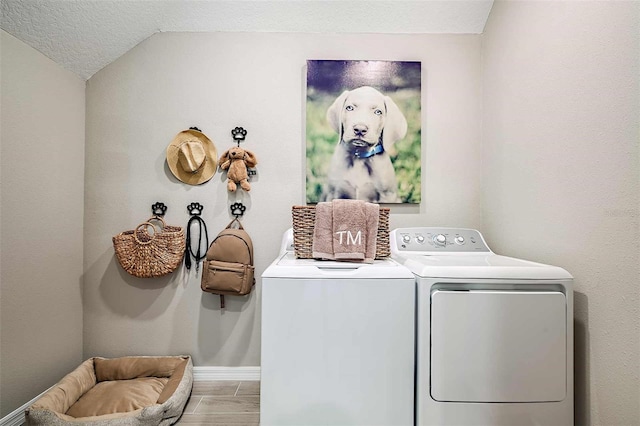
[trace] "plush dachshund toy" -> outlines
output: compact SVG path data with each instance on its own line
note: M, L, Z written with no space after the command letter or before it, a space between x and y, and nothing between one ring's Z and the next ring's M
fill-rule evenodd
M221 157L219 163L222 170L228 170L227 175L228 181L227 186L228 190L232 192L236 191L238 183L244 191L250 191L251 187L248 181L248 173L247 168L256 166L257 160L254 154L238 146L239 147L233 147L226 151Z

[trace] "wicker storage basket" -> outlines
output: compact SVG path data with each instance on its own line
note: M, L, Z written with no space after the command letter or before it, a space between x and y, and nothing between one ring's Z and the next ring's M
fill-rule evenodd
M315 220L315 206L293 206L292 210L294 243L294 253L296 257L306 259L313 258L312 253L312 249ZM379 211L379 219L376 243L376 259L383 259L390 256L389 232L389 217L390 209L381 207Z
M160 217L154 217L142 223L132 230L122 232L112 238L115 253L119 263L124 270L134 276L141 278L159 277L173 272L180 264L184 255L186 244L184 232L182 227L166 225ZM150 220L158 220L162 222L162 227L155 227ZM153 229L153 234L148 233L146 229Z

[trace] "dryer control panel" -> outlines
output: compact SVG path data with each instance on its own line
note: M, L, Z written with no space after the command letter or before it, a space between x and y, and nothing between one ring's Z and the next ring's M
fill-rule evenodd
M414 252L449 252L453 253L460 252L491 252L479 231L473 229L453 228L415 227L417 228L400 228L396 229L392 232L391 243L397 251Z

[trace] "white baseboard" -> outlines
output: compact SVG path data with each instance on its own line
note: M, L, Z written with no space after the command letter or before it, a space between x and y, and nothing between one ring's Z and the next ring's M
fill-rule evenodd
M4 417L0 421L0 426L19 426L25 423L25 419L24 410L31 404L29 403L18 409Z
M221 380L222 381L260 381L260 367L234 367L194 366L193 371L194 382L201 381ZM12 412L0 419L0 426L21 426L25 421L24 412L30 406L45 393L44 392L37 396Z
M30 406L45 393L48 389L43 392L4 417L0 419L0 426L19 426L25 423L25 410Z
M194 366L193 371L194 381L213 380L246 381L260 381L260 366L252 367L225 367L203 366Z

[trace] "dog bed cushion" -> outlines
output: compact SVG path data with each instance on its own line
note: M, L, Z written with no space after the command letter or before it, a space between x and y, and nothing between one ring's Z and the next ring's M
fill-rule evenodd
M93 426L114 425L171 425L179 419L187 402L193 383L191 358L187 355L173 357L128 357L109 359L97 357L88 359L49 390L26 411L27 425L76 425L80 424Z

